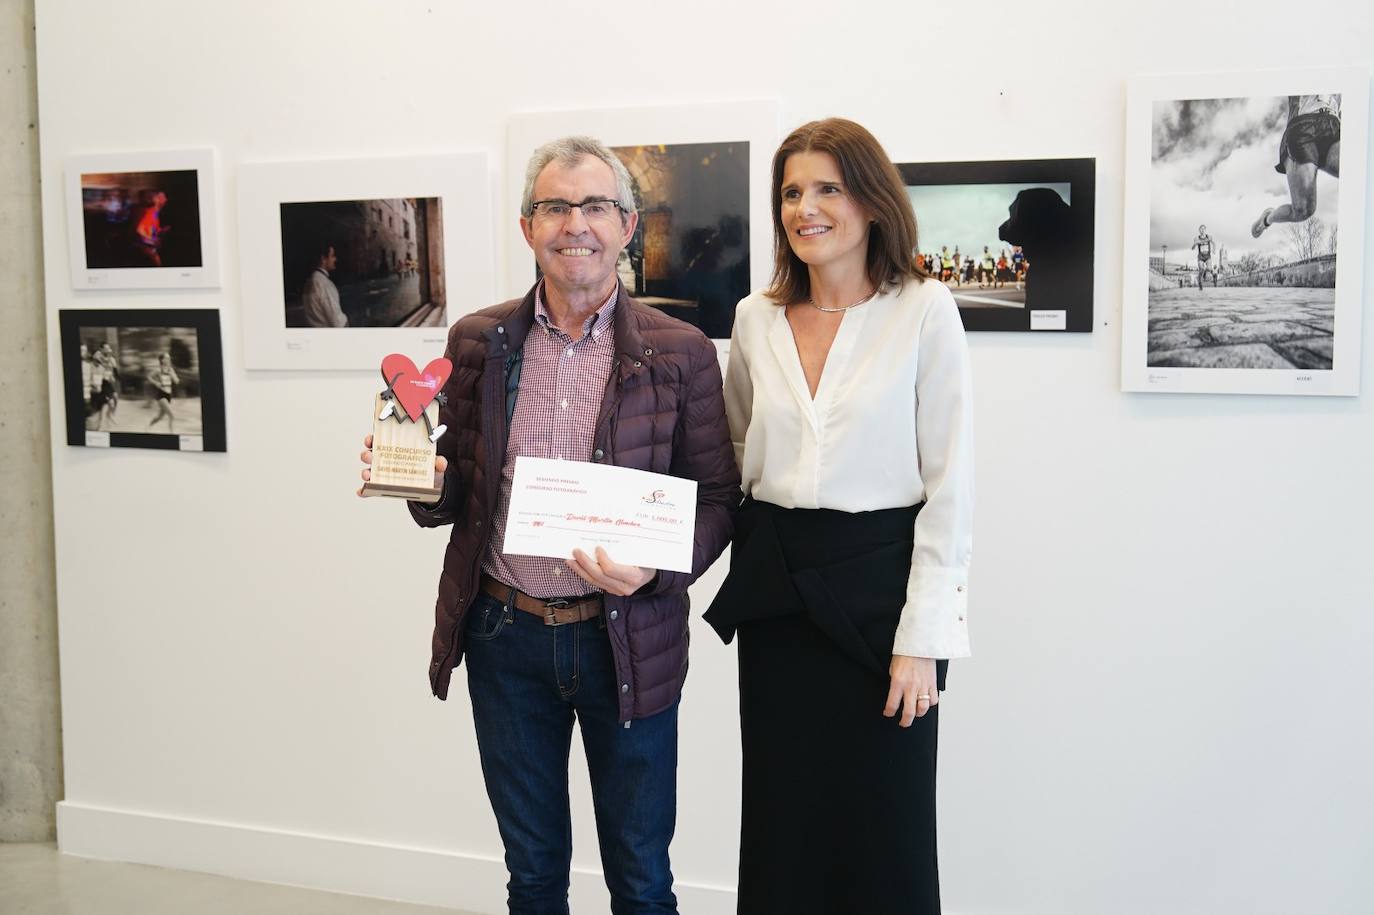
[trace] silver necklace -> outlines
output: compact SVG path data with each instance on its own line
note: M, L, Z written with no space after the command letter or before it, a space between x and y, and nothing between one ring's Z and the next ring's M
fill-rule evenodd
M847 306L833 307L827 307L818 305L810 298L806 299L806 303L820 312L829 313L835 313L844 312L864 304L869 301L876 295L878 290L876 288L863 298Z

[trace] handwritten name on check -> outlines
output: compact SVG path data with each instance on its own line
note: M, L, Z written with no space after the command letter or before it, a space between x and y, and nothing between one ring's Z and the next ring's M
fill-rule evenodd
M588 462L552 460L519 456L516 461L503 553L568 559L576 547L590 553L602 545L614 562L650 568L690 573L695 523L697 482L655 473Z

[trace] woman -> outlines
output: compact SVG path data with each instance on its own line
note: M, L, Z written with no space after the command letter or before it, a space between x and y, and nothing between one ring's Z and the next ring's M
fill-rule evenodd
M873 136L853 121L831 119L802 125L786 139L774 157L772 183L775 265L771 286L742 300L737 309L725 394L730 426L747 498L738 517L730 572L706 617L727 642L739 631L743 788L739 913L828 913L927 915L940 912L935 843L936 708L948 658L969 654L965 614L972 506L972 453L967 345L952 294L915 262L916 223L900 177Z
M167 419L169 432L174 432L175 416L171 408L171 403L175 385L180 381L173 367L168 353L161 353L159 358L157 367L149 374L148 379L153 390L154 400L158 409L158 413L149 424L149 431L165 416Z

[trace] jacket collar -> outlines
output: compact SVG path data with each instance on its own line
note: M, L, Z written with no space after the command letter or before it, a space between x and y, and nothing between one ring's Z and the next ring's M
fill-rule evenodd
M618 280L618 301L613 317L616 350L621 359L622 370L626 367L637 371L646 360L652 357L653 351L645 344L639 331L640 315L647 308L628 294L623 285Z
M503 313L498 314L496 324L482 331L482 335L487 341L487 359L502 358L514 353L519 352L534 322L534 286L532 286L522 300L515 303Z
M639 330L640 314L648 308L629 295L621 282L617 279L617 299L612 321L615 347L622 373L634 374L655 354L651 347L646 345ZM534 323L536 282L527 292L522 300L503 316L499 317L496 325L482 332L488 344L488 358L500 358L519 351Z

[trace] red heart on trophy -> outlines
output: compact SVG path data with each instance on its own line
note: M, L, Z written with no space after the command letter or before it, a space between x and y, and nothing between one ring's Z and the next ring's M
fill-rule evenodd
M452 372L452 361L442 357L433 360L420 372L411 359L401 354L390 354L383 359L381 366L382 376L400 404L412 421L418 420L428 406L440 392Z

